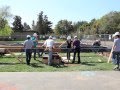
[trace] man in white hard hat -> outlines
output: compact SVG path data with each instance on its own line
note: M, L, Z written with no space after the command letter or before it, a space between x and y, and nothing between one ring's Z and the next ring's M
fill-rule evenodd
M54 39L53 41L52 36L48 36L50 37L43 43L45 44L41 45L46 47L46 50L48 50L48 65L50 65L51 67L52 63L52 59L54 59L52 57L54 45Z
M24 45L25 50L26 54L26 61L27 65L30 65L31 58L33 45L33 42L30 38L32 37L29 35L27 35L27 40L25 40L23 45Z

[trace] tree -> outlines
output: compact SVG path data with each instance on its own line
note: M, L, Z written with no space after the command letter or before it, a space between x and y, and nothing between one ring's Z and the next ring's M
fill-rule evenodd
M14 19L13 26L13 30L16 31L23 31L23 27L24 28L21 22L21 17L19 16L15 16Z
M43 11L41 11L38 16L37 26L36 24L35 29L39 34L47 34L52 32L51 25L52 27L52 25L51 21L48 21L48 19L47 15L43 15Z
M119 25L120 23L120 12L112 11L114 12L111 12L105 15L100 19L99 24L100 22L100 28L99 26L100 32L104 34L105 33L112 34L118 31L120 31Z
M4 28L7 23L7 21L12 15L10 12L10 7L8 6L3 6L5 7L1 7L0 10L0 28Z
M8 24L8 20L11 16L11 13L9 11L10 7L9 6L5 6L5 7L0 8L0 36L7 36L11 35L12 31L13 32L9 25Z
M1 7L0 10L0 18L7 20L7 19L11 18L12 14L10 12L10 7L8 6L3 6L5 7Z
M74 31L74 29L71 21L64 20L60 20L55 27L55 33L61 35L62 34L66 35L67 33L67 35L71 34L72 31Z
M0 18L0 28L4 28L7 22L8 21L2 18Z
M32 30L35 30L35 21L33 19L32 24Z
M51 21L48 21L48 18L46 14L44 17L44 20L43 24L44 32L45 34L52 33L53 33L52 28L51 30L52 25Z
M0 36L10 36L13 32L13 31L9 25L8 24L7 22L4 27L5 28L0 28Z
M27 31L30 30L30 26L25 22L24 21L23 27L23 31Z

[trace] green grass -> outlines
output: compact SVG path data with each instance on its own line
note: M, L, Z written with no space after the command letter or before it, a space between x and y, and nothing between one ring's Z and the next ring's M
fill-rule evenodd
M31 66L27 66L25 61L25 57L24 60L24 64L20 64L16 59L11 57L7 57L5 56L0 58L0 72L62 72L66 71L64 72L79 71L111 71L113 67L113 66L110 62L108 65L107 60L107 59L101 56L99 56L93 53L82 53L81 56L81 60L82 64L69 64L62 65L59 67L55 67L46 65L41 62L42 59L41 58L37 58L37 60L33 60L33 57L31 61ZM64 55L66 54L61 54ZM77 59L76 62L77 63Z

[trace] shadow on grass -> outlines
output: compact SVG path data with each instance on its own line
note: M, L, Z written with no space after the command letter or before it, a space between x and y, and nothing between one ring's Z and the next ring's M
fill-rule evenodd
M58 68L67 68L69 66L63 65L52 65L53 67Z
M81 55L81 57L91 57L89 58L96 57L101 57L96 55L89 56L85 56Z
M0 65L12 65L23 64L27 64L25 63L0 63Z
M69 67L64 65L64 63L61 63L61 64L54 64L52 66L56 68L66 68L67 67ZM42 64L44 64L42 61L39 60L34 60ZM36 63L37 64L37 63ZM36 66L37 66L37 65Z
M31 63L31 67L38 68L44 68L44 66L41 66L37 63Z
M34 60L36 61L42 64L43 64L43 62L39 60Z
M94 63L84 62L80 63L83 65L92 66L96 66L96 64Z

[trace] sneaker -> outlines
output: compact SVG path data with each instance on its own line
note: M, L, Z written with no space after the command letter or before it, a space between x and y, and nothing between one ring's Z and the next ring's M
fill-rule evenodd
M117 64L113 69L115 70L119 70L119 68Z

